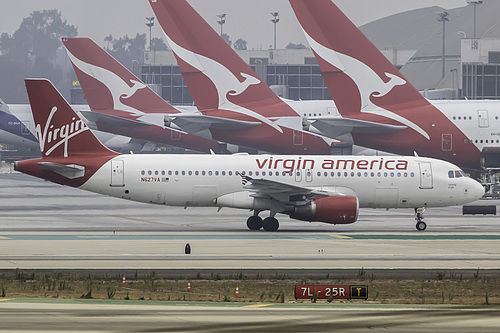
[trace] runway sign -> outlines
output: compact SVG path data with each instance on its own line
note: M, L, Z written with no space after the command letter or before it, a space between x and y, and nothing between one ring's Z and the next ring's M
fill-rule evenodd
M295 299L327 299L331 300L336 299L368 299L368 286L362 285L348 286L350 285L295 285Z

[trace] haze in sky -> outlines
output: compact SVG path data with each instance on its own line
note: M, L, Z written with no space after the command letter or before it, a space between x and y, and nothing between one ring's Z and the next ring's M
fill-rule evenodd
M134 38L137 33L148 33L148 29L145 24L147 16L154 16L147 0L1 0L2 8L0 12L0 33L6 33L11 34L15 32L24 18L29 16L31 12L44 9L58 9L68 23L77 27L80 37L90 37L101 45L105 46L104 37L110 34L117 38L127 35ZM223 28L233 42L240 38L246 40L249 49L267 49L273 42L273 25L270 21L272 17L270 13L280 10L280 21L278 25L278 48L283 48L291 42L296 43L306 43L289 4L287 0L188 0L191 5L207 20L216 31L220 32L217 14L227 13L226 23ZM334 1L357 26L397 13L421 7L439 6L446 9L466 6L466 0L421 0L417 1L397 0L336 0ZM152 31L153 37L164 37L161 30L156 23Z

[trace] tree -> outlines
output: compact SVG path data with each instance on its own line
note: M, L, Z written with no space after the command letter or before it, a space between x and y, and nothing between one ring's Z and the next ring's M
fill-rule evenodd
M143 55L144 50L145 52L146 42L146 33L142 34L136 34L136 38L131 38L127 35L118 39L115 39L110 35L105 38L105 41L108 42L108 46L104 48L109 53L124 66L133 72L133 61L135 60L141 62Z
M168 47L163 40L164 39L158 38L153 38L151 42L152 46L152 50L161 51L166 51L169 49Z
M239 38L234 44L234 49L237 50L247 50L247 41L242 39L243 38Z
M3 71L0 83L0 90L3 97L11 103L15 102L22 103L27 101L26 95L24 91L24 81L17 79L20 75L24 77L31 76L36 76L50 78L56 86L63 80L68 80L61 55L62 46L61 37L76 37L78 28L68 24L66 20L62 20L60 11L54 10L33 11L29 17L25 18L16 32L11 36L4 32L0 37L0 63L2 68L6 68L7 72ZM17 73L21 69L25 70L21 73Z
M306 49L307 47L301 43L298 44L290 43L286 46L286 49Z
M232 46L232 42L229 35L225 33L224 32L221 36L224 41L230 46Z

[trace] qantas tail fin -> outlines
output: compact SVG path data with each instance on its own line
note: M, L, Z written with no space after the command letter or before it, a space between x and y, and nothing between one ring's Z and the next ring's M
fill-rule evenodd
M94 135L52 84L51 82L45 79L26 79L25 81L33 115L40 147L43 157L70 157L86 155L90 156L103 155L111 155L116 154L104 146Z
M181 68L184 79L198 108L202 110L229 109L235 105L249 109L267 117L290 116L298 116L295 112L284 103L280 99L235 52L205 21L185 0L149 0L151 5ZM273 105L273 109L265 109L268 105Z
M324 79L335 102L341 114L345 116L358 114L362 108L370 109L403 110L405 106L413 108L429 104L425 99L343 13L331 0L289 0L310 45L314 52L321 67Z
M63 42L66 48L89 105L93 111L108 110L115 110L128 111L135 114L140 113L176 113L180 112L166 102L152 90L138 79L138 78L89 38L64 38Z

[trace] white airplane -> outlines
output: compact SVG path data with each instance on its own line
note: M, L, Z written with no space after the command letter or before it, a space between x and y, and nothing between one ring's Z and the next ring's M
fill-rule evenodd
M424 208L464 204L477 200L484 194L484 189L478 182L465 176L462 170L451 163L433 159L417 157L310 156L230 155L120 155L103 146L48 80L28 79L26 85L35 121L43 158L15 162L15 170L54 182L116 197L142 202L176 206L229 207L254 210L254 214L246 220L248 228L254 230L276 231L279 226L276 214L285 214L295 219L336 224L347 224L357 221L359 207L384 208L415 208L418 231L427 228L422 216ZM270 211L270 215L263 220L258 214L263 211Z
M330 137L335 137L338 131L337 124L351 125L351 132L354 144L398 154L418 154L446 160L468 169L480 169L482 158L486 158L485 167L500 167L500 101L430 101L424 98L391 63L360 31L331 0L289 0L290 3L322 70L323 77L341 116L335 115L323 115L315 117L308 117L316 131Z
M11 109L4 101L0 99L0 144L7 144L29 149L38 149L38 143L35 136L34 136L20 119L13 114Z

